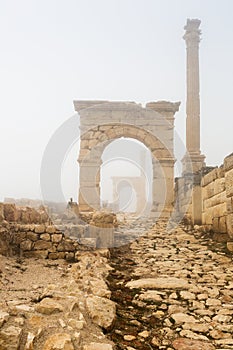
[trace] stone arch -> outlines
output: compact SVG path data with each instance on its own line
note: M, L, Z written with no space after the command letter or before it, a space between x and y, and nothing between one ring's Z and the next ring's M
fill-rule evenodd
M174 198L173 190L174 178L173 134L174 120L174 113L179 109L179 103L164 102L148 103L144 109L139 105L132 103L93 101L75 101L75 106L80 116L80 120L81 138L79 160L80 166L80 183L79 200L80 210L86 210L99 209L100 203L100 178L101 156L106 146L115 139L123 137L132 138L141 142L151 151L153 167L153 209L154 213L163 211L163 214L171 212Z

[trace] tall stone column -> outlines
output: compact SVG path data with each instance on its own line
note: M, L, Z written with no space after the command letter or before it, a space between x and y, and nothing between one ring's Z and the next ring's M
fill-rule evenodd
M186 121L186 145L187 153L183 160L183 173L195 173L199 171L205 164L204 163L205 156L201 155L200 146L200 106L199 83L199 48L200 36L201 32L199 28L201 21L197 19L188 19L185 27L184 28L186 31L184 37L183 37L186 43L187 57L187 67L186 65L187 73L187 78Z

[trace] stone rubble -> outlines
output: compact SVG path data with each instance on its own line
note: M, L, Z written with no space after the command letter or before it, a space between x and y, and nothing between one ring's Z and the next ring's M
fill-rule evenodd
M233 349L233 289L232 276L233 270L232 257L225 249L224 244L214 242L193 230L189 230L181 225L168 230L167 221L160 221L152 228L152 220L136 220L132 218L117 228L116 239L118 247L93 251L80 251L76 253L76 261L34 259L21 257L9 258L1 255L0 264L0 350L85 350L152 350L222 350ZM120 242L128 243L120 246Z
M116 345L116 349L129 349L129 341L130 348L144 350L154 349L185 350L220 350L233 349L233 334L232 330L233 314L233 285L232 280L233 268L232 257L227 251L224 243L216 243L192 229L188 230L182 224L169 230L166 221L160 221L154 227L143 233L133 241L128 237L123 237L130 231L125 227L118 227L118 237L128 242L123 246L111 250L111 266L115 269L110 272L109 281L112 292L112 300L117 303L117 317L114 329L110 332L110 337ZM134 225L134 237L143 224L135 220ZM149 227L151 222L143 223L144 227ZM133 231L133 222L130 229Z
M8 258L1 256L0 263L0 350L74 350L78 349L89 350L113 350L113 344L105 335L104 330L112 325L115 319L115 303L109 299L111 295L105 280L111 268L108 264L108 251L103 249L93 252L79 252L78 262L70 264L64 260L50 261L52 260Z

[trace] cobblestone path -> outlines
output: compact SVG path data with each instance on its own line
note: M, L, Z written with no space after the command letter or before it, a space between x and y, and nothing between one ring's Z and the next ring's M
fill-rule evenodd
M224 244L214 242L204 237L197 231L187 231L181 225L168 232L166 222L159 222L140 238L138 233L145 224L134 220L131 225L122 227L118 233L118 239L125 243L131 237L135 238L132 242L116 248L111 249L111 265L113 269L108 279L112 293L112 298L117 304L117 320L109 335L116 345L116 349L123 349L132 350L136 349L149 350L153 349L182 350L217 350L233 349L233 262L231 257L225 250ZM152 224L148 222L148 227Z

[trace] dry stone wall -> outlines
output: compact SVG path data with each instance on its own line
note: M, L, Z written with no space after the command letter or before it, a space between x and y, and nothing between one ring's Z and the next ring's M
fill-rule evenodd
M89 213L88 218L88 224L83 216L84 221L80 219L81 224L65 223L58 225L51 224L49 218L44 209L40 211L30 208L19 208L12 204L0 203L0 253L7 256L18 255L22 257L35 258L54 259L78 260L79 250L89 250L93 248L98 248L110 246L114 243L114 228L117 224L116 215L108 212L99 212ZM25 214L23 217L21 213Z

